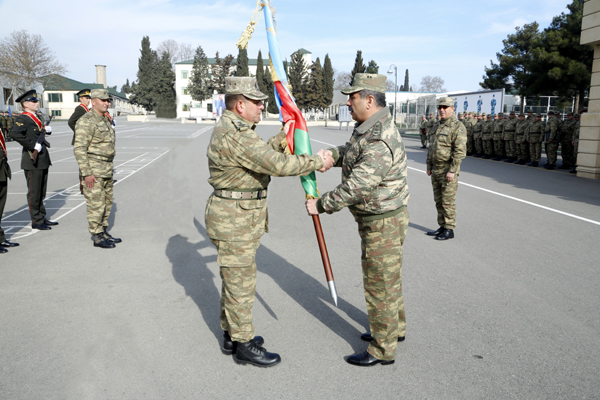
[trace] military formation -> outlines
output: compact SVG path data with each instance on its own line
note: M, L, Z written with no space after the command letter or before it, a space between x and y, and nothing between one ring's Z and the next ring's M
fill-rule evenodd
M566 113L566 120L561 119L561 115L549 110L546 121L542 121L542 114L535 114L530 110L526 115L520 113L517 117L516 112L491 114L470 112L460 112L457 117L466 129L467 135L467 155L480 158L506 162L534 167L538 167L544 145L547 158L547 162L543 167L548 170L559 169L565 169L576 174L576 164L579 136L580 114ZM439 119L430 114L429 118L423 116L419 127L422 147L427 149L427 142L432 144L432 136ZM559 147L562 160L561 166L557 165Z
M89 230L93 237L93 246L103 248L114 248L116 243L120 243L121 239L112 237L108 232L108 219L112 207L113 185L113 160L115 153L115 134L113 121L107 110L111 101L106 89L84 89L77 94L82 103L77 108L68 123L74 132L73 141L75 157L79 165L80 190L86 199ZM2 134L0 134L0 224L6 201L8 180L12 178L6 150L6 141L13 140L22 145L21 168L24 172L27 185L26 199L31 219L31 229L48 231L59 223L48 219L44 202L47 192L49 168L52 164L49 150L50 144L45 138L53 132L49 121L45 121L39 109L39 99L36 90L28 90L15 100L22 105L23 112L10 117L3 113L0 123ZM6 253L10 247L18 247L18 243L8 241L0 225L0 253ZM92 107L88 108L91 101Z

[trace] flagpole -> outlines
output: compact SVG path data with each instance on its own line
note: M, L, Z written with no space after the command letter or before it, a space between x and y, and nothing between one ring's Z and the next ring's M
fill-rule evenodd
M331 297L337 308L337 293L334 278L331 267L328 252L325 241L320 221L319 215L312 215L313 222L315 229L318 243L324 268L326 277L328 284Z

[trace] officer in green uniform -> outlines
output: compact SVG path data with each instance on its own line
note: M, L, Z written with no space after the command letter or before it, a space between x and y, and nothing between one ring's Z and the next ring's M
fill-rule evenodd
M531 161L526 164L529 166L538 167L541 156L542 144L544 139L545 123L541 119L541 114L535 114L535 121L530 125L526 131L525 138L529 144Z
M363 282L369 320L370 332L362 335L360 339L371 342L365 352L347 357L347 363L358 366L388 365L394 363L398 341L404 340L406 325L401 281L402 261L402 248L409 222L407 207L409 196L407 181L407 160L404 145L385 101L386 75L356 73L352 86L341 92L350 96L347 104L356 123L350 141L343 145L329 149L335 160L335 166L342 167L342 183L316 200L308 200L305 204L310 215L326 212L330 214L348 207L358 224L358 230L361 238Z
M515 144L516 146L517 160L513 163L521 165L525 165L527 161L526 162L528 152L526 149L529 145L526 140L525 135L527 129L529 125L527 121L525 121L525 116L521 113L519 116L517 124L515 126Z
M232 354L236 363L267 367L277 365L282 360L278 354L268 352L261 346L265 340L255 335L252 320L252 308L255 296L256 278L255 255L260 243L261 236L268 231L267 204L267 188L272 176L284 176L305 175L319 169L333 165L333 159L323 157L323 150L315 155L285 155L285 137L289 124L278 134L265 143L254 130L264 106L262 101L268 97L259 91L255 78L245 77L227 77L226 82L226 109L213 131L207 152L210 176L209 181L214 190L207 202L205 216L206 231L218 253L217 261L222 279L221 314L221 326L224 331L224 341L222 351L226 354Z
M21 168L24 172L28 189L27 198L32 224L32 229L45 230L50 230L51 226L58 225L58 222L53 222L47 219L45 207L43 201L46 195L48 174L48 170L51 163L48 147L48 143L40 134L50 135L52 131L51 126L44 126L44 122L40 120L36 114L39 108L39 100L35 90L29 90L15 100L21 103L24 111L15 120L10 132L11 137L23 147L21 162ZM37 155L34 161L36 151Z
M93 110L85 114L78 120L75 129L75 141L73 151L79 166L80 174L83 179L83 193L86 200L88 225L89 232L93 235L93 246L103 248L114 248L116 243L120 243L122 239L111 236L108 232L108 219L110 215L113 203L113 160L116 154L115 145L115 134L110 116L107 111L110 105L111 99L106 89L93 89L90 94Z
M0 254L8 252L7 248L18 246L18 243L8 241L1 226L2 215L6 204L8 180L11 179L11 172L7 157L7 152L5 140L2 134L0 134Z

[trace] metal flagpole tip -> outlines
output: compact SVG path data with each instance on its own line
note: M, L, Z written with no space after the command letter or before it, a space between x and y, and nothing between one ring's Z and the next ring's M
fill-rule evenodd
M331 297L334 302L337 308L337 294L336 290L335 283L334 281L328 281L329 289Z

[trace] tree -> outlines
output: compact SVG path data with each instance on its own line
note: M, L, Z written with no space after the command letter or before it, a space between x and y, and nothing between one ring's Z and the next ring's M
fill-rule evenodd
M276 101L275 97L274 82L273 82L269 67L265 67L263 75L263 80L265 84L267 90L265 94L269 95L268 96L267 103L267 112L273 114L278 114L279 112Z
M211 81L208 60L201 46L198 46L195 53L193 65L190 78L188 82L188 90L193 100L201 102L212 98Z
M443 86L445 82L441 77L436 77L426 76L421 79L421 85L419 90L422 92L444 92L447 90Z
M386 84L386 90L389 91L399 91L397 87L396 86L394 81L390 79L387 79Z
M333 98L334 82L335 84L334 76L334 72L330 58L327 53L324 60L323 71L323 81L324 99L327 107L332 104Z
M179 44L175 40L169 39L160 43L157 48L157 53L160 59L165 54L169 54L169 62L172 64L178 61L178 59L180 48Z
M170 60L171 58L169 52L163 52L160 60L157 65L157 78L155 88L156 110L156 116L160 118L176 118L176 93L174 88L175 84L175 74L173 71L173 66Z
M127 77L126 83L122 86L121 91L122 93L126 93L127 94L131 93L131 86L128 78Z
M319 57L312 63L306 94L306 105L310 108L321 110L325 109L330 104L326 104L322 70Z
M291 90L294 97L299 108L306 108L306 92L307 68L302 55L298 51L292 54L289 69L289 82L291 86Z
M379 67L375 61L373 60L371 60L368 65L365 71L366 73L377 74L378 74Z
M32 88L42 81L43 76L45 82L67 72L66 66L59 63L54 54L46 44L41 35L35 35L29 34L25 29L20 31L15 31L0 41L0 70L8 82L12 89L21 88L27 90ZM18 97L17 92L13 96Z
M139 105L148 111L152 111L156 105L154 91L157 77L158 57L156 52L151 49L150 44L150 40L148 36L143 36L142 43L141 54L138 63L137 82L132 88L133 95L131 99L131 103Z
M364 64L362 57L362 51L358 49L357 53L354 66L351 72L351 80L350 84L352 84L356 73L363 73L366 71L366 67Z
M249 70L248 63L247 49L239 49L236 66L236 69L235 76L241 76L246 77L250 76Z
M217 52L215 56L215 62L212 67L212 71L211 92L214 90L221 94L225 93L225 78L232 75L231 70L233 63L234 57L230 54L229 54L223 58L219 58L219 52Z
M337 90L342 90L347 88L351 85L350 84L352 78L351 74L345 71L341 71L336 73L334 81L334 89Z
M409 70L407 69L406 68L405 77L403 88L403 91L409 91Z
M259 89L262 93L267 93L266 86L264 80L264 65L261 51L259 50L257 59L256 78Z
M179 45L179 53L177 59L177 61L185 61L193 59L194 57L195 52L191 44L185 43L183 43Z

